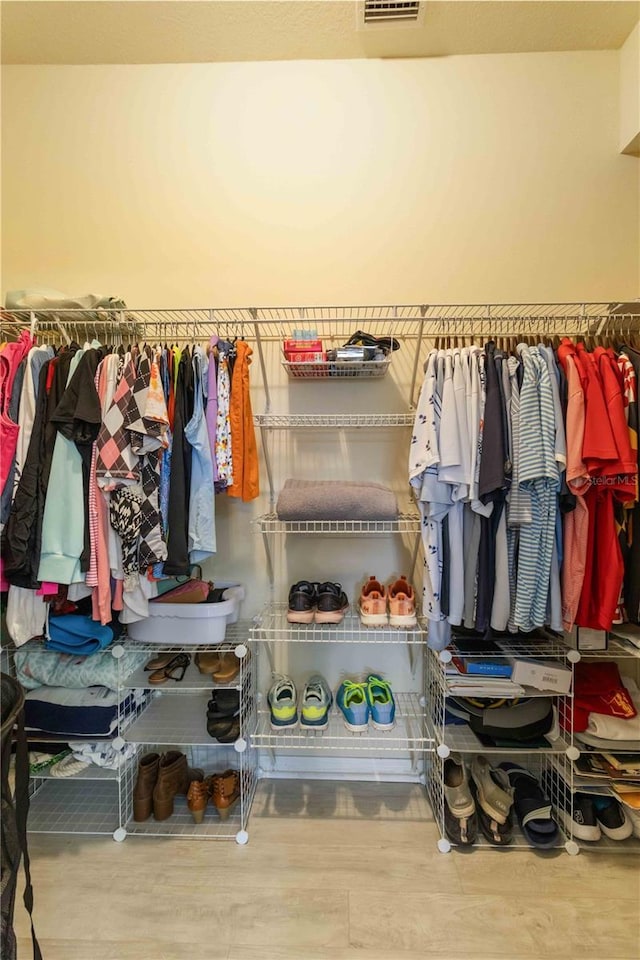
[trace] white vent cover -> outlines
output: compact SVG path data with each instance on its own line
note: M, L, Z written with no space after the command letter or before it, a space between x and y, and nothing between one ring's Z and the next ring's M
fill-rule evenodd
M363 7L363 15L364 23L368 25L378 23L385 24L401 22L406 24L418 21L421 5L420 0L364 0Z

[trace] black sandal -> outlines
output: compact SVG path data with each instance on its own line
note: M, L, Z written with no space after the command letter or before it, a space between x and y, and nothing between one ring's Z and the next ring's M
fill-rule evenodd
M160 685L171 679L179 683L183 679L191 660L190 654L180 653L173 657L163 668L156 670L148 676L148 682L153 685Z

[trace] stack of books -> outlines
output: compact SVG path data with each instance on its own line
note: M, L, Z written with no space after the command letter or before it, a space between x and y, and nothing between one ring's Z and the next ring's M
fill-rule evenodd
M512 681L512 666L496 643L489 640L468 640L457 636L451 649L452 655L451 661L443 666L447 688L452 693L460 696L517 698L524 696L526 692L524 687Z

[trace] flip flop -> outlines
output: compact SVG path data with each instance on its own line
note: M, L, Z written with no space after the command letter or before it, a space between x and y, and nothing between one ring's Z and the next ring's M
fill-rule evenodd
M510 783L514 790L514 806L521 829L531 846L543 849L551 848L557 846L559 835L558 827L552 816L552 806L537 779L531 772L514 763L504 762L499 766L506 774Z
M492 785L485 784L482 791L482 800L478 779L478 772L477 767L474 775L473 765L470 784L472 795L476 802L477 817L481 831L488 843L495 846L507 846L513 841L513 810L512 793L506 773L498 768L491 768L486 758L482 757L487 765L487 771ZM509 808L505 814L503 809L498 818L495 814L498 810L500 795L503 795L504 803ZM489 794L493 802L486 802Z
M155 671L149 675L148 680L149 684L154 685L160 685L171 679L179 682L183 679L191 659L189 654L182 653L176 655L162 668Z
M176 656L175 650L170 652L161 654L149 660L144 667L144 671L155 671L164 669Z

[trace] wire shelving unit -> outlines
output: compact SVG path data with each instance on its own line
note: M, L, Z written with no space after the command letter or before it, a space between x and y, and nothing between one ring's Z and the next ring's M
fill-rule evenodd
M423 622L410 629L398 629L387 627L366 627L361 624L358 614L353 611L348 611L340 624L294 624L287 621L288 604L284 602L268 603L255 620L251 632L252 639L271 642L298 643L399 644L424 644L425 638Z

